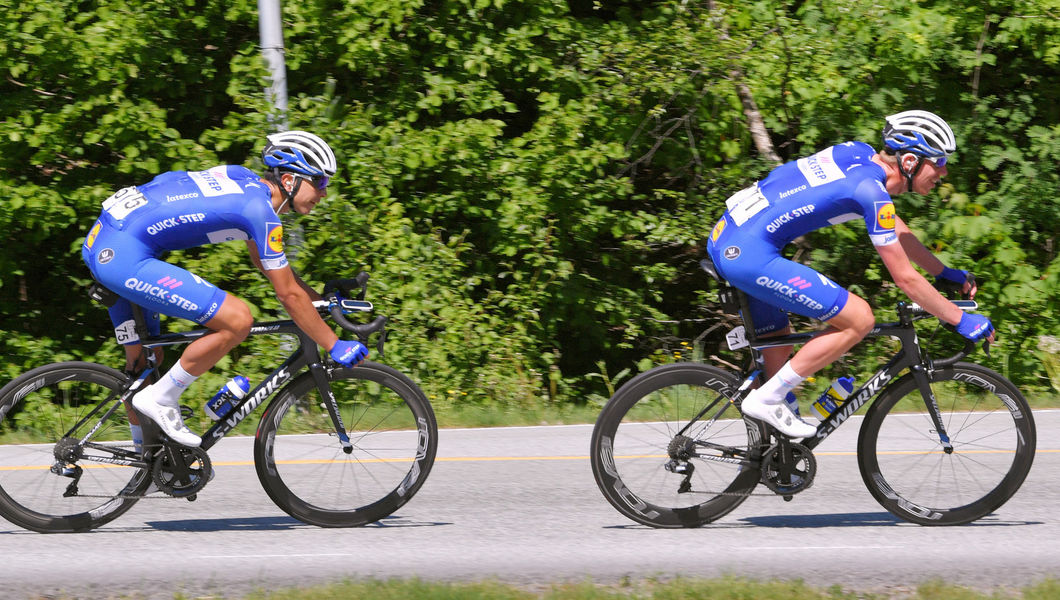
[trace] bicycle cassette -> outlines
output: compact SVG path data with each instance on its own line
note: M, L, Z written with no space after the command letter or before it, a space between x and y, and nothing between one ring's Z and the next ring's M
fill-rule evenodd
M809 448L798 443L790 443L785 445L790 449L790 454L785 458L784 446L779 444L771 447L763 454L761 461L761 480L769 489L778 494L788 496L798 493L810 487L813 483L816 472L816 460Z
M170 496L184 498L192 496L202 489L210 480L212 472L212 465L206 452L200 448L165 446L158 453L153 462L152 471L152 477L153 481L160 491Z

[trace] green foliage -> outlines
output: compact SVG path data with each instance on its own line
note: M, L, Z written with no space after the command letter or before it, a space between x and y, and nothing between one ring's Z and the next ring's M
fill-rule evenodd
M1001 332L994 365L1025 387L1052 387L1035 343L1058 328L1060 122L1055 82L1060 51L1057 1L993 0L972 6L934 2L594 2L587 0L375 0L371 1L284 3L290 126L318 131L338 150L341 170L328 198L310 217L287 219L289 253L298 271L315 283L369 269L371 299L393 324L385 361L414 375L438 406L516 407L597 400L632 372L671 359L694 343L699 356L739 362L723 349L726 318L717 312L716 293L695 264L726 197L775 166L753 141L739 85L753 97L777 155L785 161L850 138L877 144L882 114L919 106L942 114L955 126L960 152L936 197L900 196L897 211L950 266L972 269L981 279L979 298ZM79 245L107 195L165 170L204 168L224 161L257 168L261 136L271 129L253 2L119 0L99 6L68 0L0 0L6 18L0 25L0 183L10 192L0 207L0 227L15 234L0 253L1 378L68 356L121 364L105 315L80 293L88 280ZM861 231L847 224L806 237L791 252L874 302L882 320L900 296ZM240 244L177 252L169 258L250 302L259 318L283 317L266 279L253 271ZM201 382L206 397L233 371L262 378L285 352L273 341L252 338ZM845 365L869 371L888 348L882 347Z

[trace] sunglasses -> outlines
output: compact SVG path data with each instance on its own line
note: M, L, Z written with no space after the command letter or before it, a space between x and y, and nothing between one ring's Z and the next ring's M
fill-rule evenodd
M947 156L944 155L939 157L920 157L923 159L933 163L937 167L944 167L947 163Z
M309 177L302 175L295 175L302 179L310 182L318 191L324 191L328 186L331 179L327 176L321 175L319 176Z

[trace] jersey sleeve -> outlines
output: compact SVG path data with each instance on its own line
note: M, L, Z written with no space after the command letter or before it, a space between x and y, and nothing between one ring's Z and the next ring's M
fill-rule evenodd
M274 270L289 266L284 250L282 222L270 204L268 190L257 175L242 167L229 167L229 175L239 183L248 197L241 215L245 222L246 229L257 247L260 260L265 270Z
M893 201L881 182L874 178L868 178L860 182L855 189L854 198L861 206L867 231L873 245L878 247L890 245L899 241L895 230L896 216Z
M284 252L283 239L283 227L278 218L275 222L270 221L265 223L260 233L256 231L254 238L259 251L259 257L265 270L273 270L288 267L288 261Z

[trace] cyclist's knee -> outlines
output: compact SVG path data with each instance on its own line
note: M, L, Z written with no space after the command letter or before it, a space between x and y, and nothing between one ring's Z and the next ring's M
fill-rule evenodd
M232 294L228 294L217 314L205 324L212 330L226 332L233 336L236 342L242 341L248 336L253 323L253 317L248 305L242 300Z
M858 296L850 294L845 306L833 319L829 320L828 324L838 329L851 331L863 337L869 333L875 325L875 318L871 308L867 302Z

